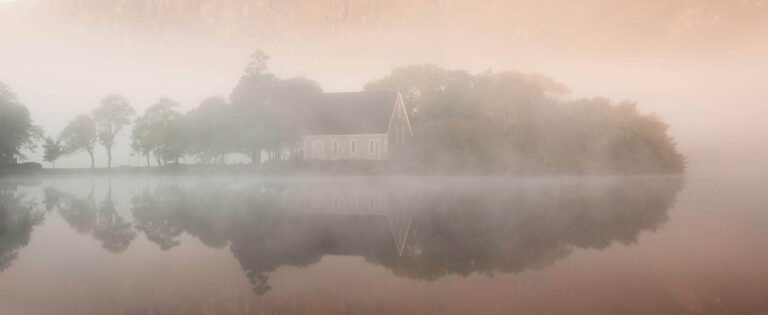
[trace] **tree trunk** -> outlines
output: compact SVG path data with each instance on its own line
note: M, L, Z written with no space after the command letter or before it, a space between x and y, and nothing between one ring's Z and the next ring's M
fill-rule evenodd
M89 150L88 153L90 157L91 161L91 169L94 169L95 167L95 162L93 150Z
M148 152L145 156L146 156L146 159L147 167L150 167L151 166L150 155Z
M109 147L105 147L107 152L108 162L108 169L111 169L112 154L111 153L111 146L107 146Z

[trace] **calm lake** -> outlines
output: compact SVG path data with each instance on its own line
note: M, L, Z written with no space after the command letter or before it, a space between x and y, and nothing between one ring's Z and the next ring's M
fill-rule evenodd
M0 314L518 314L768 314L768 178L603 177L455 178L293 178L160 176L75 176L0 180Z

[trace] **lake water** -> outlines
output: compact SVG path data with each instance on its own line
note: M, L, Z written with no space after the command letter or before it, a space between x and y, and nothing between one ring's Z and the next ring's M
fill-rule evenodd
M0 314L526 314L768 314L768 180L759 178L598 177L578 178L284 178L228 177L72 177L0 180Z

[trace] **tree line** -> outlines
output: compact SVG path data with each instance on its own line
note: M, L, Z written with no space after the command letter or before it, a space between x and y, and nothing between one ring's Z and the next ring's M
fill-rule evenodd
M389 90L402 92L414 129L414 137L396 164L405 169L425 172L538 173L682 173L686 163L668 132L668 125L656 116L638 113L635 102L615 103L603 98L572 99L567 87L545 76L510 71L473 74L459 70L449 70L433 65L415 65L396 69L387 76L367 83L363 90ZM302 77L285 79L279 78L268 70L269 55L257 50L228 98L213 96L187 112L179 112L179 102L163 97L139 115L125 97L117 94L106 96L91 113L78 115L56 136L43 137L41 129L32 124L27 110L5 86L0 86L0 165L25 157L21 151L35 149L38 142L43 142L44 160L54 165L61 156L83 152L90 156L91 168L95 167L95 147L100 144L106 153L107 167L112 167L112 151L120 134L129 131L132 151L144 159L147 166L179 164L186 157L202 164L226 164L233 155L246 156L254 165L269 160L297 159L300 148L298 129L311 120L311 100L324 92L318 83Z
M545 76L511 71L474 74L459 70L449 70L433 65L417 65L395 69L389 76L367 83L365 90L396 90L402 93L416 131L404 162L424 171L441 172L445 170L492 173L502 171L510 173L679 173L684 171L686 160L676 149L676 142L668 134L668 125L654 114L640 114L634 102L615 103L603 98L572 99L566 86Z

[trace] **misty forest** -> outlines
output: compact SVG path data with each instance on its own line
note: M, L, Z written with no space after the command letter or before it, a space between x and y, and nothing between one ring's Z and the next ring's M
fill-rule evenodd
M576 99L569 97L569 88L546 76L513 71L472 73L425 64L396 68L388 76L369 81L364 87L364 91L396 91L401 93L408 117L413 126L413 137L384 170L421 173L597 174L682 173L686 159L677 151L675 141L667 133L667 124L654 114L639 113L634 102L614 102L601 97ZM29 153L42 148L44 161L53 167L60 156L81 153L89 155L91 168L102 158L111 169L113 147L128 143L117 143L120 133L128 134L133 154L143 157L147 166L251 164L279 165L284 169L302 169L299 132L307 124L315 124L310 100L324 92L317 82L301 77L282 79L269 71L269 55L257 50L228 98L212 96L187 112L180 112L180 104L170 98L162 98L138 114L126 95L109 94L89 113L75 113L64 129L57 133L36 126L26 108L8 86L0 85L0 170L25 159Z

